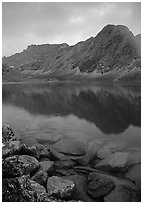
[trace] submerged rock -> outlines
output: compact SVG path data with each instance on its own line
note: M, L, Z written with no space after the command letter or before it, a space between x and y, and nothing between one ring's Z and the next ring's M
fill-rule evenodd
M116 144L111 142L107 142L106 144L105 142L97 152L97 157L100 159L104 159L108 157L113 153L118 152L116 151L121 151L122 149L122 147Z
M52 148L50 148L50 159L53 161L61 161L59 160L64 161L70 159L65 155L59 152Z
M92 174L89 174L88 178L87 193L91 196L95 198L103 197L104 196L108 194L114 186L114 182L110 179L103 176L105 175L102 175L102 176L95 173L90 173Z
M92 144L91 144L90 148L89 148L87 153L78 160L78 163L81 165L86 165L92 160L96 157L97 152L100 146L98 144L94 143Z
M64 169L67 170L74 166L75 164L75 162L70 160L65 160L67 161L56 161L55 164L55 168L56 170L60 169Z
M27 155L14 155L16 156L8 157L7 158L3 160L2 165L2 171L4 179L6 177L13 177L20 176L24 175L29 174L35 170L39 168L39 163L37 159L33 157L31 157Z
M66 199L71 198L75 185L71 180L64 179L60 177L54 176L53 176L49 178L47 182L47 192L49 196L53 196L57 198L64 199Z
M116 170L126 167L128 160L129 153L125 152L117 152L115 153L114 153L108 157L104 159L98 163L96 165L97 168L104 170L114 170L114 169Z
M66 138L64 139L62 139L54 144L53 146L52 144L52 149L53 147L56 151L69 155L69 154L72 155L84 155L86 153L87 149L86 149L87 147L84 142L74 139Z
M137 164L132 167L130 169L125 176L125 178L129 179L135 182L138 188L141 189L141 164Z
M134 192L133 191L129 186L117 186L110 192L112 193L109 193L105 198L104 196L104 201L109 202L131 202L133 197Z
M141 163L141 152L139 151L135 152L131 152L128 157L128 164L127 162L128 166L131 166L135 164Z

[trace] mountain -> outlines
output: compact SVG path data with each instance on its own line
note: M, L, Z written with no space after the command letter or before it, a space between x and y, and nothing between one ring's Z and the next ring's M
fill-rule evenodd
M28 46L26 50L24 50L20 53L18 53L9 57L3 57L2 62L9 66L14 66L14 68L24 75L26 74L31 79L42 79L51 80L55 79L62 80L95 80L134 81L139 81L141 77L141 35L134 36L132 32L125 26L121 25L107 25L94 37L89 38L85 41L80 42L73 46L64 43L62 44L52 44L34 45Z

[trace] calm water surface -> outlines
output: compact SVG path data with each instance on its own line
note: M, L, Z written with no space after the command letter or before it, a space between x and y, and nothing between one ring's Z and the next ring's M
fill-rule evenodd
M105 138L128 147L140 148L141 138L141 99L140 86L130 85L113 85L93 85L53 84L22 84L3 84L2 97L3 106L2 107L3 124L8 123L13 129L17 136L23 139L33 140L33 138L40 143L48 143L57 141L63 137L79 138L85 140L93 140L99 138Z

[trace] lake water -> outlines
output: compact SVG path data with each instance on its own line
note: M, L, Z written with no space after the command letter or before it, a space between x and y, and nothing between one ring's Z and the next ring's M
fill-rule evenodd
M18 137L29 142L34 140L40 143L52 143L64 137L80 138L82 140L94 140L98 138L105 138L122 145L126 147L141 148L141 91L140 86L134 85L93 85L85 84L83 85L66 83L66 84L59 83L31 84L14 83L12 84L3 84L2 89L2 122L10 125Z

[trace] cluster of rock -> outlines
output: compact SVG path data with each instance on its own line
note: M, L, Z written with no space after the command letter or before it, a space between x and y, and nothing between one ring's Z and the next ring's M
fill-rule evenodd
M15 136L10 127L6 125L3 128L2 134L3 138L3 144L2 155L3 159L2 164L2 196L3 202L37 202L76 201L93 202L104 201L109 202L116 201L121 202L140 201L141 193L141 165L140 152L133 150L127 152L123 151L121 147L103 140L96 140L93 142L88 144L88 149L85 144L77 140L69 139L62 139L50 146L38 144L30 145L22 144Z

